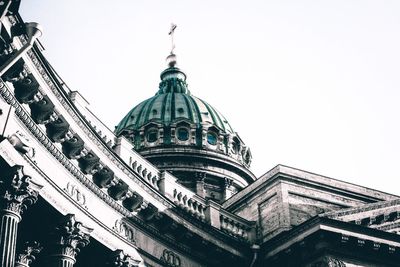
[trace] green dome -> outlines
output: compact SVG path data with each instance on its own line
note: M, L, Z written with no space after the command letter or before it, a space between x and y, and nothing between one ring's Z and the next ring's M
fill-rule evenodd
M122 120L115 129L117 135L125 130L137 130L151 122L156 122L168 126L177 121L184 120L191 124L195 124L200 127L202 123L212 124L225 133L232 133L234 132L225 117L205 101L191 95L186 82L186 75L176 67L170 67L161 73L161 81L159 85L159 89L156 95L142 102L133 108Z
M142 102L129 111L115 129L116 135L125 137L133 144L133 148L162 171L167 171L174 174L178 179L180 183L201 196L221 202L254 181L255 177L249 169L252 157L250 150L233 130L223 115L206 102L192 95L188 89L185 73L176 67L176 56L172 53L167 59L169 63L169 67L161 73L161 81L157 93L152 97Z

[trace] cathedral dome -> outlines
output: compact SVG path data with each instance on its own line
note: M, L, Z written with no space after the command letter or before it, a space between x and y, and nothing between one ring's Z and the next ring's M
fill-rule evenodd
M200 128L202 124L207 124L211 126L215 126L222 134L233 134L234 132L225 117L205 101L192 95L188 89L186 81L186 75L176 67L171 67L162 72L161 76L161 80L158 91L156 95L142 102L133 108L123 119L116 128L116 132L118 133L124 130L138 130L151 122L160 123L167 126L179 121L185 121L188 123L196 125L196 128Z
M180 179L181 183L196 191L196 187L193 176L200 177L207 173L208 180L213 177L214 183L218 180L224 181L223 184L230 183L234 192L246 186L254 180L254 176L248 169L251 162L251 151L232 128L224 116L209 104L203 100L192 95L186 82L186 74L176 66L176 56L172 54L167 59L170 65L160 75L161 80L157 93L152 97L142 102L129 111L116 127L115 132L118 136L122 135L129 139L134 145L134 149L158 167L171 172ZM218 200L225 199L224 194L218 196L214 194L214 198ZM197 171L193 175L193 168Z

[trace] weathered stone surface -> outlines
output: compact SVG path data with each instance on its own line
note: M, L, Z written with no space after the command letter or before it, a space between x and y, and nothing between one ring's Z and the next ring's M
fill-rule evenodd
M317 215L327 212L340 210L352 207L356 207L381 200L388 200L395 199L395 196L370 189L321 176L283 166L278 166L252 184L247 188L253 188L253 192L246 189L240 192L224 203L224 207L249 220L258 221L260 225L259 238L264 241L266 241L280 233L300 224Z

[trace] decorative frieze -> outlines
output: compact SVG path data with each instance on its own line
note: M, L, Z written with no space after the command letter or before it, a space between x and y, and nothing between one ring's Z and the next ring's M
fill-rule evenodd
M122 220L116 220L113 230L130 242L134 244L135 244L135 233L133 228L129 226Z
M82 122L82 118L78 116L76 110L64 99L64 95L60 93L58 88L53 81L49 76L34 52L28 51L27 53L33 63L41 76L48 86L52 92L57 98L60 103L71 115L71 116L78 125L85 133L90 140L115 164L126 174L130 174L130 170L125 168L122 164L117 163L114 155L109 152L109 148L107 144L98 140L97 135L92 134L93 130L89 126ZM141 178L145 179L151 186L158 191L158 187L157 182L159 178L157 174L149 174L143 175L143 173L137 172ZM169 203L165 201L161 197L150 190L148 191L151 195L160 202L169 207L166 208L170 208L173 206L168 205ZM134 179L139 185L148 188L138 179ZM138 160L143 161L143 165L147 165L148 163L142 159L138 158ZM157 172L158 171L153 167L150 169L155 169L154 171Z
M21 105L20 105L11 92L3 82L0 82L0 94L6 102L15 108L15 114L26 126L36 139L47 149L49 153L53 156L73 175L88 188L92 191L99 197L109 204L109 205L122 214L126 216L130 216L132 214L121 205L116 202L109 196L99 188L91 181L68 159L52 142L40 128L36 124L30 116Z
M79 190L77 186L72 184L69 182L68 181L66 188L64 188L64 191L66 191L70 197L74 199L77 203L86 209L87 209L86 202L86 196Z
M160 260L168 266L173 267L180 267L181 265L181 260L179 256L177 254L170 250L166 249L164 249L162 254L160 258Z
M30 141L23 133L17 130L16 132L8 137L9 142L12 144L15 149L21 153L26 155L32 159L34 159L35 154L35 150Z

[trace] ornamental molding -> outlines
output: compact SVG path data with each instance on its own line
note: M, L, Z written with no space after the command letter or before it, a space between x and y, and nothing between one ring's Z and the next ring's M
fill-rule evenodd
M131 169L124 166L126 164L120 161L114 154L107 145L101 137L97 137L98 134L90 127L82 116L70 102L70 101L65 99L65 95L59 91L57 87L52 80L45 69L42 65L36 54L31 50L26 53L43 80L56 98L63 107L70 115L75 122L83 131L86 135L99 149L110 161L115 166L119 169L132 180L142 188L154 198L168 208L172 208L173 204L168 201L157 191L149 186L146 181L144 181L135 174L133 174ZM158 179L160 178L158 174Z
M48 75L38 59L34 52L28 51L27 53L39 73L61 105L65 108L79 127L83 130L86 135L101 151L112 163L137 184L158 201L168 208L172 208L173 206L170 202L166 200L163 196L157 193L158 189L154 189L149 187L146 181L144 181L136 176L136 174L133 174L131 169L124 166L124 162L121 162L118 158L114 156L114 152L109 148L102 138L97 138L97 133L89 127L82 117L75 109L65 97L59 91L57 87ZM160 178L158 173L157 178L158 180Z
M116 232L121 236L130 242L136 245L135 236L135 229L126 224L127 223L122 220L117 220L116 219L115 224L112 229Z
M69 182L68 182L64 190L70 197L74 199L78 204L86 209L88 209L88 207L86 205L86 196L77 188L79 187L75 185Z
M170 250L166 249L164 249L161 258L160 256L160 260L168 266L173 267L181 267L181 260L179 256L177 254Z
M8 165L17 165L17 162L10 156L8 151L2 146L0 144L0 154L3 159L6 159L4 160L10 164ZM1 84L0 82L0 86L1 88Z
M31 141L29 139L25 134L18 130L16 132L7 138L12 145L13 145L16 150L24 154L25 154L34 160L34 158L36 153L35 149L32 145Z
M373 203L367 204L353 208L349 208L344 210L328 212L320 215L321 217L325 217L335 219L340 219L340 217L343 217L349 215L358 214L363 215L362 213L375 210L385 209L398 209L398 205L400 205L400 199L395 199L393 200L381 201ZM382 210L381 212L382 214L386 211Z
M14 107L16 116L26 127L30 132L45 148L53 157L57 160L76 178L84 185L110 206L123 215L128 217L132 216L131 212L118 203L107 194L98 187L89 179L84 175L82 171L71 162L53 143L41 129L33 120L28 113L16 99L9 89L7 87L4 82L0 81L0 96L4 99L6 103ZM37 166L34 168L37 169Z
M188 247L183 245L178 242L173 238L160 232L158 229L150 225L144 221L137 217L130 217L128 223L124 222L126 226L131 229L135 229L135 227L138 227L139 229L144 230L148 233L157 238L158 240L163 241L170 245L174 246L180 250L191 255L195 255L191 248Z

